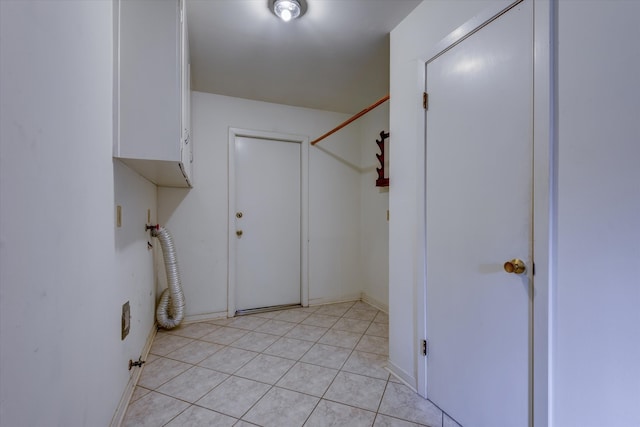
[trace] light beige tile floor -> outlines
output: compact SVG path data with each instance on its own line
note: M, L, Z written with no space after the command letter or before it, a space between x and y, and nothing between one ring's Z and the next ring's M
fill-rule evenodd
M412 426L451 427L458 425L427 400L421 398L384 369L388 353L388 316L363 302L349 302L306 308L300 308L190 324L158 333L124 418L123 426L213 426L318 427L343 426L408 427Z

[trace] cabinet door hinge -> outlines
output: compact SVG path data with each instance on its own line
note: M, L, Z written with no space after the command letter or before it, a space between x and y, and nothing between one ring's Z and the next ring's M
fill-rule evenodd
M535 275L536 270L535 265L535 263L532 263L532 275Z
M424 340L422 340L421 345L422 343L422 347L421 352L423 356L427 356L428 352L428 343L426 339Z
M428 110L428 93L424 92L423 93L423 108L426 110Z

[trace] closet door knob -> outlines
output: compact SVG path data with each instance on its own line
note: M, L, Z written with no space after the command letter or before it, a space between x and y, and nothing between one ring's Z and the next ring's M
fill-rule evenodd
M516 258L511 260L504 263L504 270L508 273L521 274L525 272L526 271L526 267L525 263L521 260Z

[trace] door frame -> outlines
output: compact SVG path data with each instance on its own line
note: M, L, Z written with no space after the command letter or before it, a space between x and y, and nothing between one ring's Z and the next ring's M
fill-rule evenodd
M556 231L557 190L557 164L556 55L556 26L557 6L554 0L505 0L488 8L453 31L434 46L424 58L416 61L420 86L426 93L426 70L427 64L523 1L533 1L533 190L533 208L532 253L535 266L535 275L532 279L533 297L529 330L532 341L529 375L531 384L530 418L534 427L546 427L551 425L553 370L552 358L553 350L553 308L555 304L554 293L556 272L554 261L557 242ZM419 106L417 135L422 135L421 160L418 164L419 179L416 186L416 197L418 209L416 245L416 294L414 310L416 316L415 341L415 368L418 394L426 398L428 375L426 358L421 355L421 341L427 337L426 318L426 112Z
M233 317L236 312L236 250L237 240L235 236L236 188L236 182L235 175L236 171L235 144L236 138L241 137L296 143L300 143L300 204L301 224L300 235L300 293L301 299L300 304L304 307L308 306L309 294L309 256L309 198L308 194L309 140L308 136L236 128L230 127L228 135L228 231L227 296L227 317Z

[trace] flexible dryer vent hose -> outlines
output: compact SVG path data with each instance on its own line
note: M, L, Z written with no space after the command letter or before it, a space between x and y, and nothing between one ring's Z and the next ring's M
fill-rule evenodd
M152 236L159 239L162 249L168 285L168 288L162 292L156 312L156 318L159 325L166 329L170 329L174 328L180 324L184 317L184 295L181 286L177 257L172 238L167 229L163 227L155 228L154 226L151 231Z

